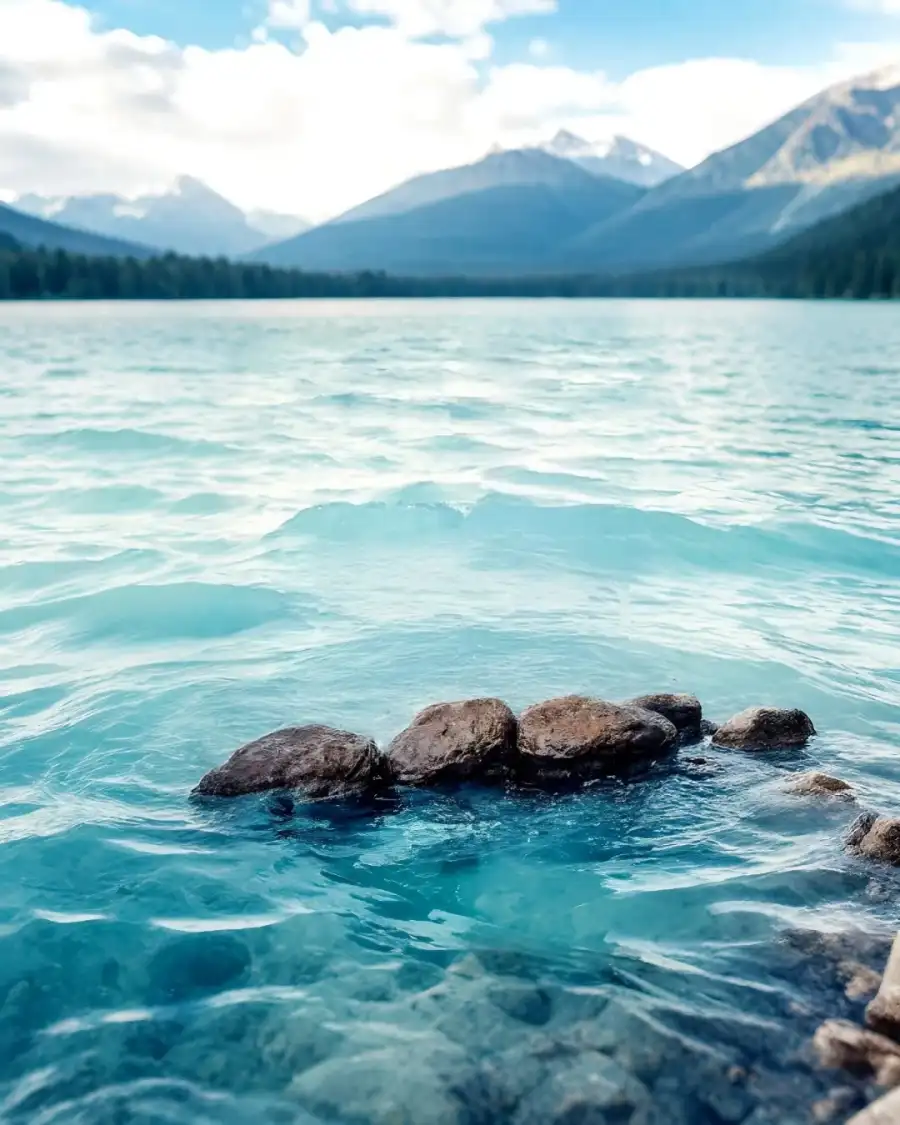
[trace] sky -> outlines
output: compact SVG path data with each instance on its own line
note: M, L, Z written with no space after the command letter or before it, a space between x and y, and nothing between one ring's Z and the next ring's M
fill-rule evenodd
M245 209L277 210L319 222L418 173L477 160L496 144L511 147L545 141L563 126L593 141L623 133L689 166L749 134L833 82L900 60L900 0L91 0L85 5L59 0L0 0L0 195L8 200L29 191L54 196L108 191L128 196L165 189L180 175L195 175Z

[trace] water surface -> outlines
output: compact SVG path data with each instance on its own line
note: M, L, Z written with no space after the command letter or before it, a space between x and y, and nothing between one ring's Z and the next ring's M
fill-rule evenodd
M639 302L438 302L7 306L0 310L0 667L0 881L0 1119L13 1125L196 1125L207 1123L702 1125L809 1122L811 1102L845 1079L813 1070L806 1045L820 1018L858 1014L835 970L792 933L897 927L897 877L844 856L839 842L854 808L796 800L781 790L787 772L821 766L853 783L863 806L900 812L900 310L890 305ZM805 707L822 732L806 753L762 759L696 749L634 781L551 795L466 790L411 797L371 810L290 809L264 798L200 808L186 799L198 777L241 743L284 724L321 720L389 740L427 702L496 693L516 708L573 690L614 698L670 689L696 692L715 719L757 702Z

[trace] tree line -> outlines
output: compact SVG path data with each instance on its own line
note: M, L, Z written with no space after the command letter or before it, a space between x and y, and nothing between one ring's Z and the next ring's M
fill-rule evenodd
M817 241L797 241L764 257L732 265L665 270L622 277L584 275L505 278L405 278L369 271L352 274L323 274L223 259L195 258L169 253L148 259L93 257L56 250L0 246L0 300L45 299L117 300L403 297L647 297L676 298L715 297L770 298L900 298L900 238L855 239L848 235L839 249Z

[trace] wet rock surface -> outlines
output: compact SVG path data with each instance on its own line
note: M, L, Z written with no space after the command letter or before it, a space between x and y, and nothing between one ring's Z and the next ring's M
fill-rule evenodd
M853 800L853 791L851 786L842 780L821 772L812 771L793 776L784 786L785 791L799 796L822 797L827 798L836 797L846 800Z
M847 1020L829 1020L822 1024L815 1034L814 1044L820 1063L825 1067L844 1070L874 1077L880 1085L892 1087L900 1084L900 1046L887 1037L865 1029Z
M847 1122L847 1125L896 1125L900 1120L900 1090L894 1090L870 1105Z
M394 739L387 751L388 767L393 780L402 785L423 785L488 777L506 772L512 768L517 747L518 724L513 713L505 703L495 698L433 705L418 714L408 728Z
M900 1040L900 934L895 940L876 996L866 1009L866 1022L869 1027L896 1040Z
M679 733L680 739L683 743L698 741L704 736L702 705L697 697L687 694L658 693L637 697L622 704L624 706L650 711L660 715L672 723Z
M519 721L519 767L525 774L548 779L596 776L667 754L677 746L679 732L669 720L653 712L614 704L586 697L570 696L545 702L523 712Z
M372 789L381 780L383 761L374 742L361 736L319 725L282 729L239 748L226 763L206 775L194 790L194 796L232 797L277 790L293 790L307 800L342 798L360 795Z
M804 746L816 733L812 721L805 712L795 709L783 709L764 707L747 709L720 726L713 737L714 744L720 747L750 751L760 751Z
M861 856L900 867L900 819L880 817L873 813L864 813L852 825L845 841L848 850Z

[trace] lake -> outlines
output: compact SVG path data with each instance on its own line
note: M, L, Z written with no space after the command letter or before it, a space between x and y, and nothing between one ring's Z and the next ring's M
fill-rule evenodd
M413 302L4 305L0 310L0 623L3 690L0 745L0 1119L12 1125L318 1125L702 1125L803 1123L836 1085L853 1106L872 1091L812 1065L808 1039L823 1018L861 1015L834 963L846 929L865 929L876 968L900 918L898 873L845 855L841 837L860 807L900 812L900 307L837 302ZM666 689L694 692L717 721L761 702L807 709L820 732L806 751L757 756L697 747L634 777L553 794L476 788L404 795L375 809L303 807L257 798L201 807L187 798L194 783L242 743L286 724L320 721L388 740L429 702L497 694L516 708L574 691L615 699ZM788 773L821 767L854 785L859 802L801 800L783 791Z

